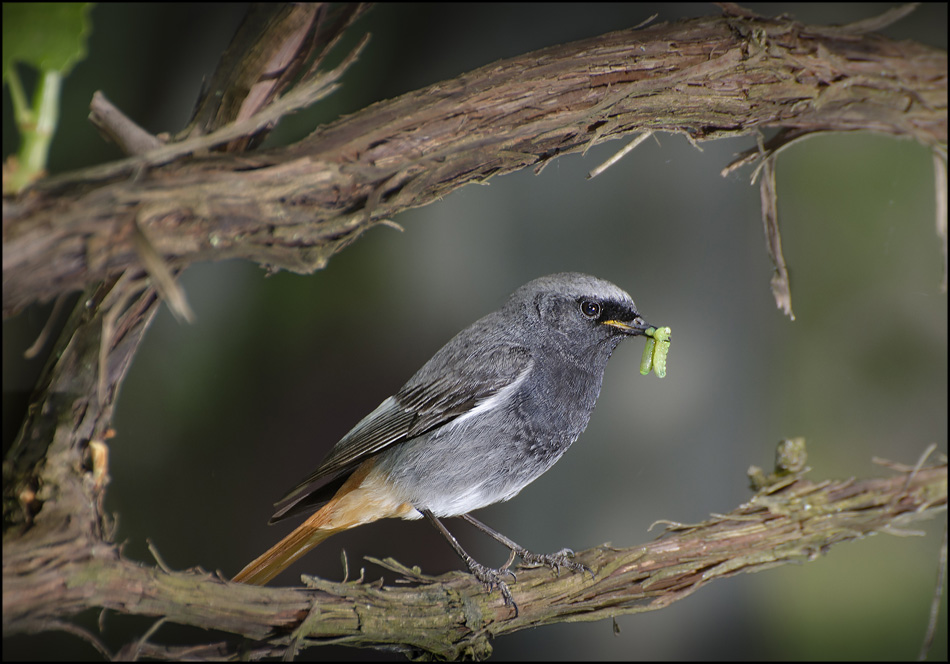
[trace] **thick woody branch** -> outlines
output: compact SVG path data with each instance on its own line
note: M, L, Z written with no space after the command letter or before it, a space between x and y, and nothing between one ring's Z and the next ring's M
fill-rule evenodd
M603 546L578 553L577 560L589 566L596 576L563 572L557 576L548 568L521 570L511 588L519 608L517 615L496 593L488 593L471 575L455 572L432 578L391 561L374 561L418 584L410 587L360 580L338 583L304 577L310 588L264 588L231 583L200 570L176 573L145 567L123 559L111 545L77 546L58 532L56 539L24 538L4 548L4 632L11 633L40 629L94 605L242 635L257 642L245 655L252 659L286 654L287 649L332 643L397 650L413 656L425 654L441 658L483 658L491 653L490 639L530 627L566 621L590 621L663 608L716 579L787 563L811 561L839 542L859 539L877 532L896 532L898 527L935 515L947 505L947 467L943 464L879 479L812 482L795 476L764 489L734 511L695 525L674 524L657 541L626 549ZM172 659L186 656L185 651L147 643L131 644L122 654ZM216 643L186 650L191 659L234 658L233 644ZM91 534L72 529L71 535L88 543ZM45 563L36 574L38 554Z
M314 580L310 589L261 588L232 584L201 571L174 573L129 562L112 542L112 524L101 507L108 480L108 441L116 394L158 304L154 283L160 272L171 293L175 271L196 261L240 257L300 272L312 271L369 227L411 207L424 205L462 185L528 166L540 167L558 155L643 130L683 132L698 140L782 126L792 135L829 130L870 130L911 137L929 146L946 142L946 54L919 45L898 43L856 29L830 29L737 15L622 31L504 61L374 106L322 128L292 147L237 155L268 129L275 104L286 113L297 101L295 90L274 101L273 67L300 67L306 53L323 53L353 16L290 7L280 11L306 13L313 29L243 35L261 56L249 70L237 67L215 79L227 103L203 108L184 139L103 167L51 179L3 205L3 314L80 288L85 290L58 342L4 467L3 624L5 634L54 629L85 609L100 607L226 631L259 641L248 657L281 654L294 644L340 642L449 657L482 656L490 652L489 637L556 621L590 620L663 607L717 577L812 557L832 545L930 515L946 506L946 465L879 480L817 484L802 480L765 490L731 514L671 531L659 541L624 551L602 547L578 554L597 578L540 569L520 572L512 588L521 611L518 616L468 575L456 573L432 579L391 562L385 564L421 584L412 588ZM183 652L139 642L120 656L234 658L232 645L218 644ZM341 70L306 77L299 99L324 94ZM240 81L262 81L256 95L224 94L248 86ZM238 121L254 129L227 135ZM281 12L275 22L296 24Z
M321 128L295 145L259 153L192 157L161 165L148 154L44 183L4 208L3 312L6 316L32 302L46 300L139 265L132 232L137 223L173 268L199 261L238 257L301 273L312 272L368 228L408 208L425 205L463 185L530 166L539 168L558 155L645 130L685 133L696 140L742 135L768 126L803 132L867 130L912 138L929 146L947 142L946 53L927 47L852 30L806 26L787 19L720 16L620 31L506 60L373 106Z

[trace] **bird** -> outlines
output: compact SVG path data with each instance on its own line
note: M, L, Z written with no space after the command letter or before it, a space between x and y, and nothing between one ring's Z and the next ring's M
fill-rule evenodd
M565 272L537 278L515 290L502 307L476 321L445 344L393 395L387 398L338 441L317 468L276 503L271 523L317 510L286 537L241 570L232 581L262 586L330 535L385 518L427 519L439 530L475 576L488 590L499 589L506 603L517 608L506 579L517 580L508 567L518 554L524 566L546 566L591 572L587 567L574 561L570 548L551 554L533 554L468 513L510 499L549 469L585 430L600 392L605 369L613 350L627 337L643 335L652 327L642 319L630 295L612 283L583 273ZM505 566L496 569L480 564L467 554L439 519L459 516L509 548L512 554Z

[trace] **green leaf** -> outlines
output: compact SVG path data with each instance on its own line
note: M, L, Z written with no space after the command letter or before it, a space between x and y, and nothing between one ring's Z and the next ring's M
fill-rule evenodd
M64 75L86 55L86 40L90 30L89 13L92 3L3 3L2 14L3 26L2 63L4 81L15 62L22 62L37 68L40 72L57 71Z

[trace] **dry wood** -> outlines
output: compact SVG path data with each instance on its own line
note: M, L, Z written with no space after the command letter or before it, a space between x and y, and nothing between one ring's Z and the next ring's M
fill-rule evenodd
M885 479L817 485L803 480L764 492L732 514L671 533L657 542L623 551L602 547L579 554L598 578L539 570L523 571L513 586L521 611L518 617L467 575L455 573L434 580L396 566L421 586L383 589L376 584L314 581L311 589L251 588L198 571L175 573L126 561L112 540L112 524L101 508L108 481L108 442L115 397L159 301L148 277L161 274L169 293L175 271L196 261L241 257L279 268L311 272L368 228L409 207L424 205L460 186L528 166L540 167L558 155L644 130L684 132L697 141L782 126L792 137L815 131L866 130L906 136L931 146L946 142L946 54L917 44L895 42L864 32L881 27L881 21L832 29L754 17L729 7L730 15L614 33L513 58L367 109L323 127L296 145L266 152L238 153L254 141L212 137L238 119L245 102L229 95L223 108L207 108L191 131L210 141L189 156L164 152L174 144L111 165L50 179L4 204L3 314L80 288L84 291L47 365L17 440L4 462L3 626L5 634L73 628L63 621L93 606L227 631L261 641L250 657L282 653L306 637L451 657L487 655L490 637L548 622L594 619L664 606L717 577L810 557L836 542L886 530L896 523L927 516L946 506L946 465ZM313 32L251 35L258 53L281 54L280 62L301 63L279 47L289 39L301 53L325 50L349 21L332 21L320 10L309 13ZM175 651L144 642L130 645L121 656L220 658L236 656L226 643ZM265 80L271 55L219 83L229 90L239 80ZM224 153L207 153L210 144L223 146ZM313 90L328 82L312 75Z
M577 560L589 566L596 576L563 572L557 576L548 568L521 570L511 588L520 609L516 617L497 593L489 593L470 575L458 571L432 578L391 561L375 561L416 583L411 588L361 580L340 583L308 578L310 588L272 588L234 584L200 570L173 572L147 567L119 558L111 546L96 545L97 533L85 533L81 543L57 538L61 533L45 530L47 540L28 535L4 550L4 630L48 629L50 622L95 606L212 629L225 630L258 641L247 654L253 659L283 655L286 649L307 645L336 644L394 649L414 657L426 654L440 658L482 658L491 654L490 639L526 628L566 621L590 621L663 608L716 579L814 559L835 544L898 528L941 512L947 505L947 468L945 464L878 479L814 482L793 476L764 489L734 511L695 525L671 524L666 534L654 542L625 549L602 546L578 553ZM181 650L142 642L134 645L142 656L161 658L219 659L236 656L233 644L215 643Z
M944 52L910 42L894 42L878 35L805 26L790 20L720 16L621 31L512 58L373 106L321 128L297 144L267 152L198 156L158 166L147 155L49 181L5 205L3 229L3 309L6 316L30 303L83 287L140 265L132 235L138 222L160 253L174 268L200 261L240 257L279 269L308 273L325 265L327 260L368 228L409 208L425 205L459 187L528 166L540 167L556 156L644 130L682 132L696 140L733 136L772 126L803 132L864 130L909 137L930 146L947 142L947 60Z

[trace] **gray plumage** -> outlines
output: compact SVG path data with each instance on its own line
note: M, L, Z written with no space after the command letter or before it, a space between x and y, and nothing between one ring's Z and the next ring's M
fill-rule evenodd
M280 501L272 522L315 509L331 498L355 467L377 454L376 467L387 474L396 495L419 510L426 510L438 517L459 515L512 497L552 466L586 428L601 388L603 374L613 349L627 336L642 334L649 325L640 317L631 296L609 282L579 273L560 273L533 280L515 291L502 308L485 316L447 342L394 396L387 398L334 446L319 468ZM420 518L418 510L405 518Z

